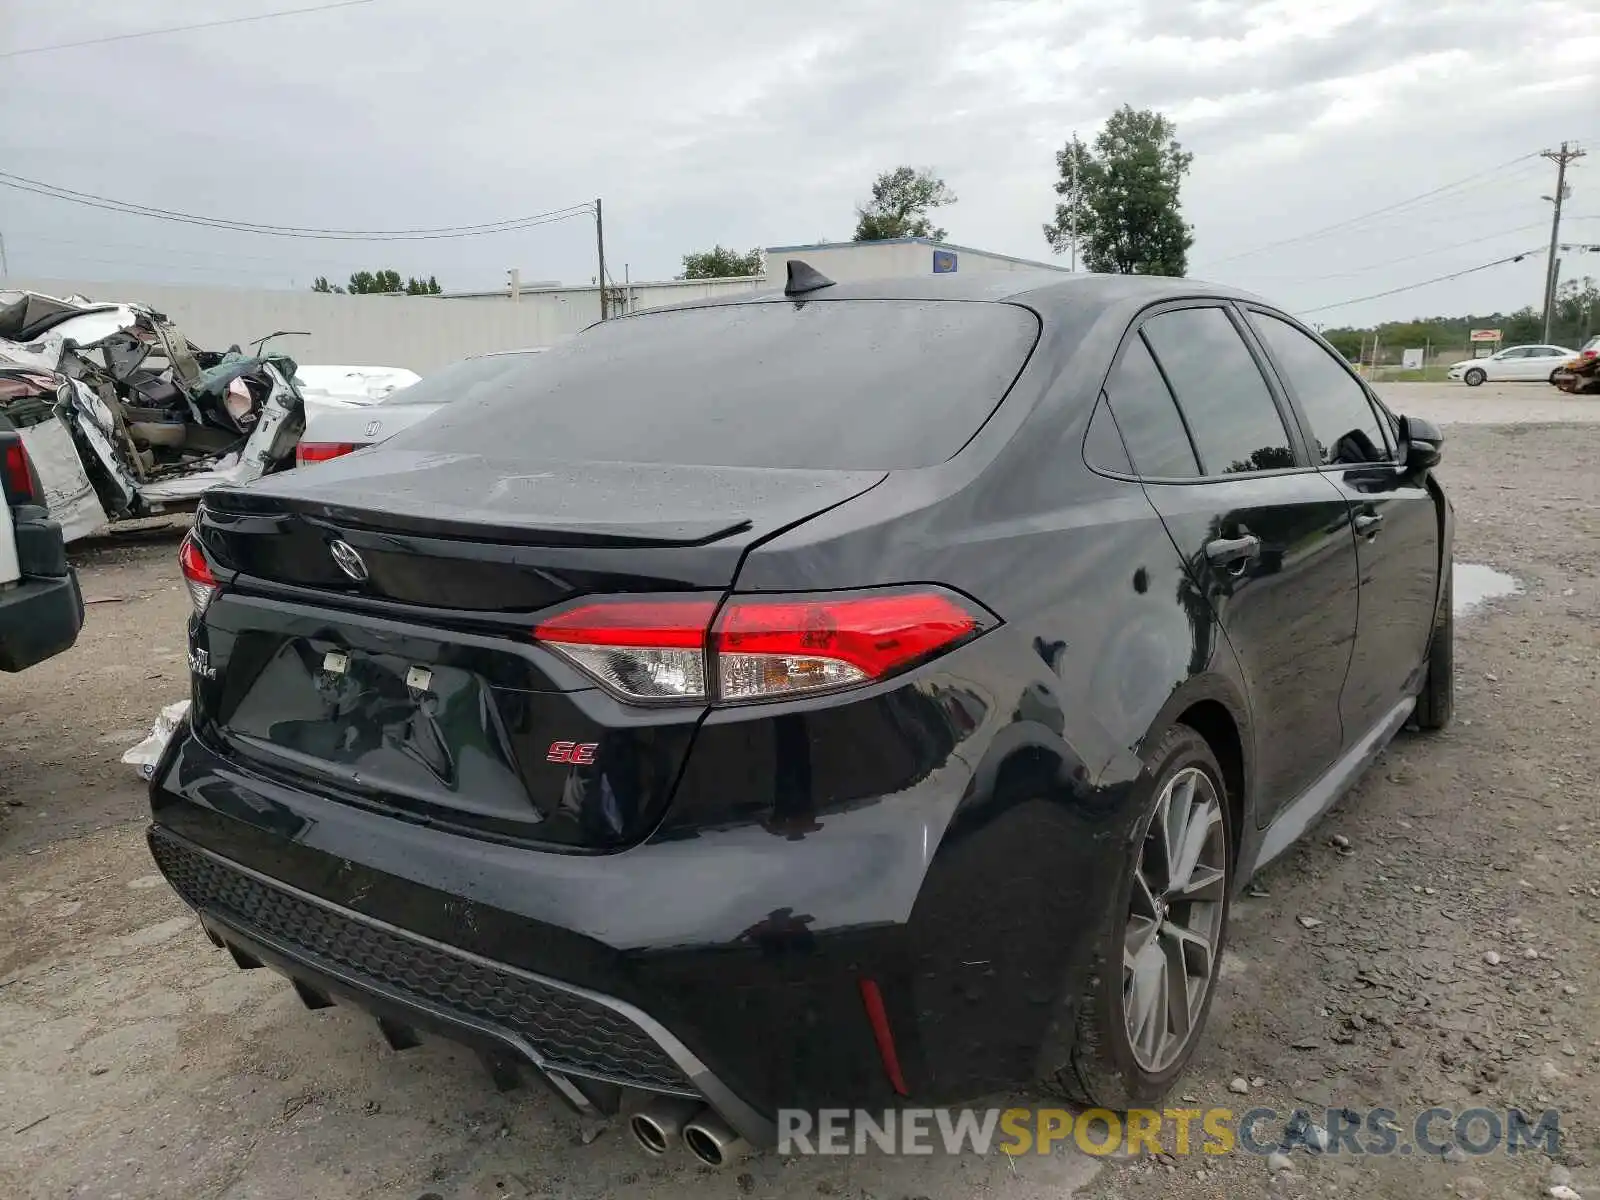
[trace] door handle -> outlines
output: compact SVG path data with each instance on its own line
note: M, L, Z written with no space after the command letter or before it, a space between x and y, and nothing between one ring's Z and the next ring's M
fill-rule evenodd
M1365 536L1370 540L1376 537L1383 523L1382 515L1375 513L1364 513L1356 516L1353 522L1354 528L1357 533Z
M1258 554L1261 546L1260 538L1252 534L1247 534L1237 538L1221 538L1206 543L1204 549L1207 560L1214 566L1223 566L1242 565L1244 561Z

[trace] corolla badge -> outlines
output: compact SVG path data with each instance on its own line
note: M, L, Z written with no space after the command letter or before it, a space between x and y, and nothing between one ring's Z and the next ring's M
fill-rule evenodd
M335 563L348 577L357 582L365 582L368 578L368 570L363 560L357 551L343 540L334 540L330 545L330 553Z
M381 429L381 421L373 420L366 425L364 432L365 436L369 438L375 437Z

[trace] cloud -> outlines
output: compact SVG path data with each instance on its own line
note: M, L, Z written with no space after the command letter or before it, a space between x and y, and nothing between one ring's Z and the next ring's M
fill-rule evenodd
M1600 45L1588 0L1537 0L1490 29L1480 6L1447 0L928 0L910 7L885 0L838 0L807 6L704 0L692 6L621 0L602 6L564 0L521 6L381 1L331 12L6 60L0 76L0 159L14 172L146 204L270 223L372 228L481 222L605 197L609 259L639 278L674 274L683 253L718 242L745 247L847 237L875 173L905 162L937 168L961 198L938 218L956 241L1025 257L1048 257L1039 229L1052 210L1053 154L1074 129L1087 138L1119 103L1162 108L1196 156L1184 203L1198 236L1191 262L1305 308L1470 266L1540 242L1519 228L1548 218L1549 171L1529 155L1564 138L1600 138ZM0 224L16 274L307 286L312 276L386 264L463 288L496 287L512 265L527 278L591 279L593 229L581 219L495 238L371 245L280 241L113 215L10 192L0 195ZM0 50L166 24L145 8L105 0L79 0L11 13ZM1526 265L1331 314L1338 319L1464 308L1514 307L1537 298L1538 265ZM1504 163L1501 173L1398 215L1260 254L1245 253ZM1573 238L1600 209L1594 158L1574 173ZM263 11L261 0L213 0L206 20Z

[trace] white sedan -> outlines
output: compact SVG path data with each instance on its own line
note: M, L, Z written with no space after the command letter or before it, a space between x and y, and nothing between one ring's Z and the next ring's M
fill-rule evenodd
M448 404L492 396L512 385L525 374L532 357L544 352L544 348L494 352L462 360L368 405L320 404L308 397L306 405L306 427L297 448L298 466L338 457L384 440L426 418Z
M1453 364L1448 371L1449 379L1463 381L1469 386L1477 386L1487 381L1531 381L1550 382L1554 373L1566 361L1576 356L1574 350L1552 345L1524 345L1505 348L1489 357L1466 360Z

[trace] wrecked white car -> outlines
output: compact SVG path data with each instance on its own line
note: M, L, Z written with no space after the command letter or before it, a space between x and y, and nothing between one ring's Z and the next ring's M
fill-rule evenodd
M152 515L194 502L206 489L221 483L238 483L294 466L294 449L303 428L303 402L294 384L295 362L277 353L202 350L190 343L164 315L137 304L94 303L81 297L58 298L30 292L0 291L0 408L18 428L34 461L52 511L70 542L116 520Z

